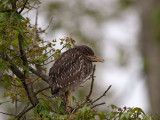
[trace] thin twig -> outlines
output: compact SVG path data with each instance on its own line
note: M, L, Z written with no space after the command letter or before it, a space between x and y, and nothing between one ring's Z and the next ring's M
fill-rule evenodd
M113 85L110 85L106 91L99 97L92 102L90 103L92 104L99 100L103 97L104 97L111 87Z
M46 82L48 83L50 78L50 77L42 73L39 73L38 71L33 68L29 66L29 70L36 75L40 77Z
M40 31L37 32L39 33L43 33L49 28L51 23L53 19L53 17L52 17L49 22L48 26L44 29Z
M38 16L38 11L39 5L36 9L36 16L35 21L34 34L34 41L37 41L38 34L37 33L37 28Z
M77 106L79 107L77 107L74 109L73 109L72 113L75 113L78 109L83 107L86 103L91 103L90 97L92 93L93 89L94 79L94 75L96 67L96 65L94 65L92 75L91 73L91 77L88 78L92 78L92 80L89 94L85 97L87 98L82 102L83 103Z
M40 93L47 98L53 98L55 96L49 96L44 94L44 93ZM43 98L42 97L42 99L43 99Z
M0 102L0 105L8 102L11 102L11 100L9 101Z
M94 76L96 65L94 65L92 75L91 74L92 80L90 90L90 91L86 98L86 101L90 100L90 97L92 93L93 89L94 80Z
M20 120L21 117L27 112L34 108L34 106L30 106L32 107L26 108L16 116L19 118L17 119Z
M41 65L38 66L42 66L47 65L55 61L56 60L52 60L47 63L45 63Z
M36 94L36 95L41 92L50 88L51 87L48 87L41 89L34 93Z
M3 112L0 112L2 114L12 116L16 116L13 114Z
M103 105L106 103L104 102L97 104L91 107L92 108L94 108L98 106Z
M20 14L24 9L28 1L29 0L26 0L21 9L18 13Z
M30 9L27 10L27 11L22 14L23 15L24 15L30 11L31 10L32 10L33 7L34 9L37 3L36 1L32 6L30 5L29 4Z
M5 12L9 12L14 11L12 9L9 9L5 10L0 10L0 12L4 13Z

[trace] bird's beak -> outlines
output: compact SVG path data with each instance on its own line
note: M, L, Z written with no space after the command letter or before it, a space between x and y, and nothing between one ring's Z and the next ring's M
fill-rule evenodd
M105 61L101 58L96 56L87 56L87 58L91 60L93 62L103 62Z

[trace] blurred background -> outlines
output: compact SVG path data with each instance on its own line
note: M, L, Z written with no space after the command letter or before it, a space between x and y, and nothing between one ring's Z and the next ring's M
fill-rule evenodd
M42 35L43 39L50 40L68 37L72 37L76 41L76 45L84 44L92 47L96 54L106 61L103 63L95 63L96 65L95 80L92 98L96 98L106 90L110 84L112 86L106 97L101 100L107 104L96 109L104 110L111 104L121 107L127 106L128 107L139 107L149 114L159 114L160 112L160 64L160 0L42 0L39 8L38 27L45 28L53 16L53 20L46 34ZM90 88L90 81L88 81L74 94L80 100L84 99ZM36 10L26 15L30 18L33 24L35 23L35 18ZM48 70L52 65L48 66Z
M47 40L59 39L60 38L71 37L76 41L76 45L86 44L93 48L94 52L106 61L103 63L94 63L97 65L95 74L96 76L92 98L98 97L101 94L107 89L110 84L112 87L105 98L101 99L107 103L102 107L98 107L98 109L104 109L111 104L114 104L121 107L127 106L128 107L141 107L145 112L152 113L160 113L160 93L159 95L160 87L160 25L160 0L88 0L42 0L39 9L39 14L38 23L39 27L45 28L48 24L51 18L53 17L53 20L49 30L48 29L48 34L44 34L43 38ZM75 94L79 99L83 99L88 92L90 85L90 80L83 85L84 87L79 89ZM32 20L34 25L35 19L35 11L28 15ZM48 66L49 69L52 66Z

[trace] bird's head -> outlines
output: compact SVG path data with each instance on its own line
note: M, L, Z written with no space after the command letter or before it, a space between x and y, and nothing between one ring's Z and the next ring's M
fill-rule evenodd
M101 58L96 56L95 55L92 49L89 47L85 45L80 45L82 46L77 46L78 50L89 60L92 62L103 62L105 61Z

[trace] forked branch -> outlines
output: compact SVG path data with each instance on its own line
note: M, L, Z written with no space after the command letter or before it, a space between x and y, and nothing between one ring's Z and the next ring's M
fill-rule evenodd
M94 76L95 78L94 74L96 69L96 65L94 65L93 70L93 71L90 77L92 81L91 80L91 85L89 93L86 97L87 98L83 101L85 102L81 102L83 103L77 106L79 107L74 108L72 112L73 113L74 113L80 108L84 107L84 106L87 102L90 107L91 105L91 108L94 108L98 106L106 104L104 103L106 102L99 103L94 105L92 104L98 101L106 95L106 94L110 89L112 85L110 85L104 93L96 99L95 100L91 100L90 98L92 94L94 82Z

